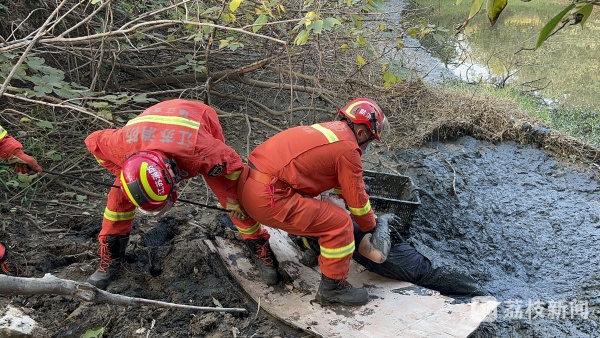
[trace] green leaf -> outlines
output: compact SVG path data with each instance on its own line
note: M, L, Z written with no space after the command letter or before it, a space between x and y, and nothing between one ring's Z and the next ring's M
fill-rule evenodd
M294 44L297 45L304 45L307 41L309 36L309 32L307 30L303 30L299 32L297 36L294 40Z
M414 28L409 28L406 32L407 35L413 38L417 38L420 34L420 29L416 27L412 27Z
M90 0L91 4L95 5L96 4L102 1L103 0Z
M480 10L482 6L483 2L483 0L474 0L471 6L469 15L467 19L467 22L473 18Z
M175 68L174 71L181 71L189 68L189 67L186 63L185 65L181 65Z
M37 176L37 174L32 175L24 174L19 174L18 173L17 178L20 182L27 183L25 184L30 185L34 180Z
M562 19L569 11L575 7L575 4L571 4L564 9L549 21L542 29L538 38L535 49L538 49L543 43L550 35L554 29Z
M244 0L232 0L229 5L229 9L230 9L232 13L236 11L242 2Z
M222 304L215 298L213 296L213 303L216 307L223 308Z
M402 50L404 47L404 40L400 37L396 39L396 45L395 49L398 51Z
M34 70L38 70L42 68L42 66L45 62L45 59L37 57L28 57L25 62L30 68Z
M349 45L345 44L342 44L340 47L341 51L344 52L345 52L350 48Z
M69 86L63 86L65 87L58 88L54 88L53 91L55 94L62 98L68 99L72 99L80 96L76 93L72 91L74 90Z
M582 28L583 28L585 23L591 14L594 5L592 4L586 4L580 8L577 12L578 13L583 15L583 18L580 23Z
M487 12L488 16L491 26L494 26L499 16L506 6L508 0L487 0Z
M222 13L221 18L224 21L228 23L234 23L236 20L236 16L230 13Z
M461 0L456 0L456 5L461 5L459 4L463 1Z
M137 95L133 97L133 101L137 103L143 103L158 102L158 100L152 98L148 98L146 93L138 95ZM135 115L134 114L131 118L135 117Z
M238 42L232 42L228 45L228 49L235 51L239 48L243 48L243 44Z
M48 93L51 93L52 91L52 87L35 85L37 86L34 86L35 95L36 97L40 97L44 96Z
M105 108L110 106L111 105L107 102L101 101L96 101L94 102L88 102L88 105L95 108Z
M54 127L51 122L45 121L37 121L35 124L40 127L46 128L49 129L54 129Z
M366 63L366 62L362 56L358 54L356 56L356 60L357 64L361 67L365 65Z
M255 33L263 27L263 23L264 24L268 22L268 16L263 14L262 14L254 21L253 32Z
M104 327L100 327L98 328L92 328L87 330L82 337L83 338L100 338L103 336L105 329Z
M394 74L390 72L386 72L383 77L384 83L384 87L388 87L392 84L393 84L397 83L398 79L398 77Z
M77 194L76 196L75 194L75 199L80 202L84 201L88 198L86 197L88 196L82 195Z
M320 34L322 30L323 26L323 20L317 20L308 25L307 30L313 30L315 34Z
M362 24L363 20L362 16L354 14L350 16L352 17L351 18L356 29L362 29Z
M342 24L341 23L338 19L334 18L327 18L323 20L323 29L328 30L329 30L335 26L338 25Z

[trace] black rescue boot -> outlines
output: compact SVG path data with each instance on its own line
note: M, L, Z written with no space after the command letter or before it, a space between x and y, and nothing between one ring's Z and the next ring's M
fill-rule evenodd
M355 288L348 282L345 279L339 280L332 279L321 274L321 281L317 292L316 299L317 302L322 305L328 305L332 303L339 303L351 306L358 306L365 305L368 301L369 296L367 290L363 288Z
M17 276L18 274L18 267L8 260L8 249L5 245L4 243L0 242L0 273L10 276Z
M267 285L273 285L277 284L278 280L277 270L276 269L274 256L269 245L268 240L262 238L257 240L246 240L244 241L251 252L252 259L257 267L261 278Z
M107 236L99 237L100 246L98 249L98 253L100 257L100 267L88 278L87 282L100 289L105 290L116 276L120 270L121 264L124 260L125 254L129 239L128 235L121 236L118 235L114 236Z

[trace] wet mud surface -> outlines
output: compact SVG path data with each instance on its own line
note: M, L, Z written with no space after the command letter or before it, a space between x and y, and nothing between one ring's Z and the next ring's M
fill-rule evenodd
M502 302L494 318L482 324L472 337L599 337L600 274L598 247L600 240L600 188L597 168L585 166L554 158L542 149L508 142L497 145L479 141L467 136L448 143L432 142L422 148L398 153L396 157L400 160L399 172L412 177L420 190L421 205L417 211L410 229L410 235L424 243L443 259L463 267L471 273L485 289Z

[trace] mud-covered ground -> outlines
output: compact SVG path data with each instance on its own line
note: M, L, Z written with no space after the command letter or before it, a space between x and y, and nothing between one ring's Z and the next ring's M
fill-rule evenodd
M395 154L401 163L397 169L413 178L420 189L422 204L413 221L411 234L435 250L440 256L468 269L477 280L501 302L494 319L482 324L472 337L599 337L600 274L598 247L600 239L600 189L597 166L582 166L567 160L554 158L551 154L533 146L507 142L496 145L476 140L471 137L462 137L456 141L447 143L435 142L421 148Z

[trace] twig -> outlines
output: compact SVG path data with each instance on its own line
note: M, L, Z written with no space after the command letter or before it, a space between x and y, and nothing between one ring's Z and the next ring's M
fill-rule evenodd
M249 118L247 114L244 114L245 119L248 129L248 131L246 139L246 158L249 156L250 152L250 138L252 131L252 129Z
M456 172L452 165L445 159L443 160L449 165L453 172L453 179L452 183L453 191L455 196L458 196L456 190L455 184L456 180Z
M242 29L223 26L205 22L199 22L184 20L156 20L154 21L143 22L126 29L122 29L94 34L90 35L71 38L53 38L39 39L40 43L50 44L54 43L87 44L94 40L101 40L111 37L127 35L129 33L139 33L142 27L151 26L150 28L159 28L171 25L189 25L202 27L203 26L217 28L249 35L255 37L272 41L283 45L287 45L286 41L264 35L246 31ZM0 53L19 48L29 43L29 41L25 41L18 43L9 45L0 49Z
M30 295L49 294L69 296L79 298L87 302L91 302L99 304L109 304L125 306L154 306L190 310L214 312L246 312L247 310L243 308L226 308L204 307L178 304L140 298L130 297L111 293L98 289L91 284L58 278L50 274L46 274L41 278L28 278L0 275L0 294L7 295Z
M255 316L255 320L257 319L260 309L261 303L261 299L259 296L258 300L258 304L257 309Z
M91 116L95 118L103 121L112 126L114 123L107 120L99 116L95 115L95 114L84 109L73 105L55 104L38 100L31 99L24 97L7 93L3 93L3 95L9 97L25 101L43 105L59 108L68 109L72 109L83 113Z
M218 115L220 118L225 117L247 118L252 121L260 123L273 129L277 131L282 131L282 129L267 122L261 119L248 116L245 114L241 114L229 113L221 110L217 108L215 108L215 109L219 115Z

